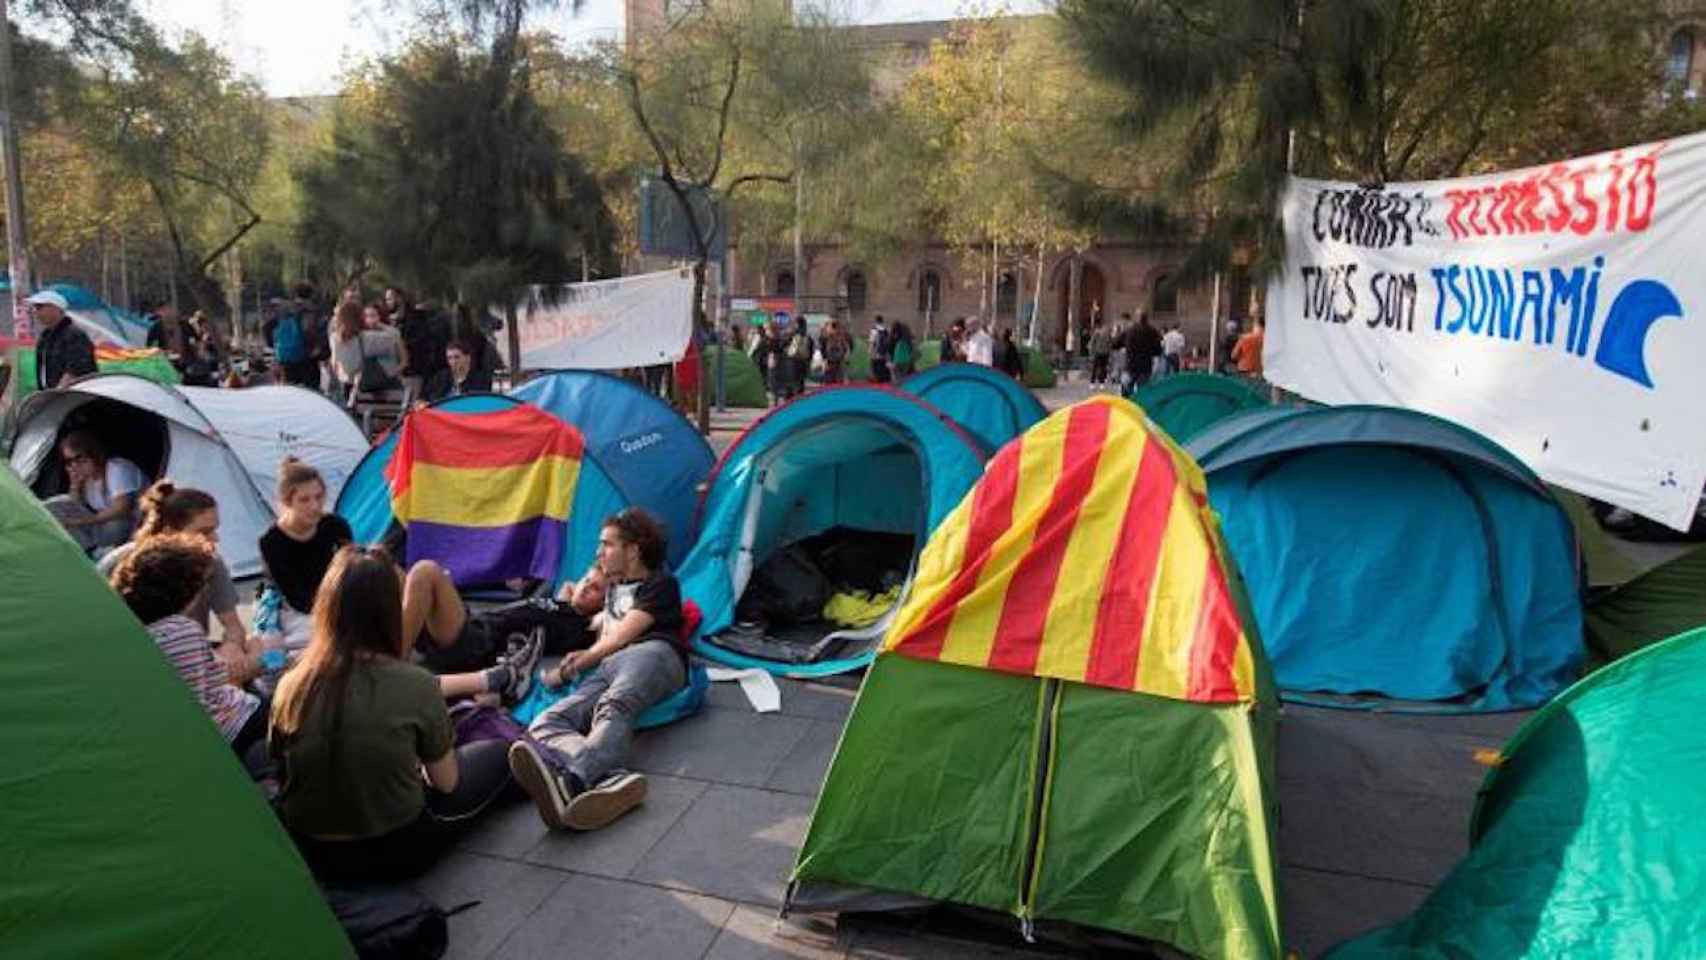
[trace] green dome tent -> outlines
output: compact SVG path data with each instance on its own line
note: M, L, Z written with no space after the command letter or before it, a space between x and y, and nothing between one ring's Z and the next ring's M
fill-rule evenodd
M1706 626L1706 547L1697 547L1589 601L1584 611L1588 645L1594 656L1605 661L1615 660L1682 632Z
M287 835L195 699L143 629L70 540L8 469L0 470L0 622L6 625L0 648L0 748L7 770L0 782L0 857L7 877L0 885L0 942L7 957L343 957L353 952Z
M715 392L717 362L716 357L719 352L723 353L725 402L730 406L748 408L766 408L769 404L762 372L748 355L735 349L714 345L703 349L702 370L714 398Z
M1706 673L1706 629L1697 629L1620 660L1579 682L1538 712L1514 736L1481 790L1471 827L1471 851L1414 914L1398 923L1342 945L1328 955L1333 960L1372 958L1546 958L1703 957L1706 948L1706 823L1700 815L1706 791L1706 727L1699 722L1700 693Z
M788 909L807 911L881 910L945 902L1013 915L1023 925L1076 924L1170 945L1197 957L1276 958L1281 955L1275 889L1273 741L1277 702L1233 567L1226 558L1197 466L1121 399L1100 395L1053 414L1000 450L976 485L931 536L909 594L868 674L831 764L793 874Z
M1177 443L1185 444L1208 427L1227 417L1244 410L1268 406L1268 401L1247 379L1213 374L1192 372L1176 374L1150 381L1135 391L1132 398L1156 424L1163 428Z

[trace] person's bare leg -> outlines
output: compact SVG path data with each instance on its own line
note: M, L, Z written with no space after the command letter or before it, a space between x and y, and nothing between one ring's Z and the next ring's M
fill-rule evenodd
M438 647L447 648L454 645L467 619L466 609L447 571L433 561L425 560L416 563L407 573L403 593L403 635L412 642L424 629Z
M452 700L471 697L488 692L486 674L482 671L468 673L441 675L437 678L440 686L442 696L447 700Z

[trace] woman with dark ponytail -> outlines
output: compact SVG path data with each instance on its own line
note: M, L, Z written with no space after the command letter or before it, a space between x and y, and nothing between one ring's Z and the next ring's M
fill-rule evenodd
M216 549L218 542L219 513L216 499L202 490L177 486L168 479L162 479L143 492L140 501L140 522L131 541L117 547L102 558L97 567L104 577L110 577L121 561L141 543L157 536L184 534L201 537ZM253 666L242 662L259 656L259 641L251 641L237 612L237 594L228 569L215 551L207 590L198 596L184 614L207 632L210 625L210 612L222 625L222 650L234 675L243 683L254 674Z

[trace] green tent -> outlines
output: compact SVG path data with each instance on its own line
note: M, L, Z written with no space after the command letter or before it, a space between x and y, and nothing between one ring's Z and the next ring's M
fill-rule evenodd
M1593 515L1585 498L1571 491L1549 484L1549 488L1569 518L1574 529L1590 587L1604 587L1621 585L1633 579L1641 573L1640 566L1619 548ZM1671 630L1651 639L1656 640L1671 636L1680 630ZM1706 623L1705 619L1689 626Z
M1177 443L1185 444L1208 427L1227 417L1244 410L1268 406L1269 400L1245 378L1193 372L1172 375L1150 381L1135 391L1132 398L1156 424L1162 427Z
M182 382L179 373L163 351L143 348L121 349L99 346L96 353L98 371L102 373L125 372L159 383L176 384ZM17 387L15 397L18 402L34 390L37 377L35 348L18 348L15 353Z
M1677 634L1706 625L1706 547L1697 547L1588 602L1584 611L1589 648L1596 657L1610 662Z
M1481 789L1471 827L1471 851L1413 915L1341 946L1328 955L1335 960L1370 958L1545 958L1706 957L1706 824L1701 815L1706 789L1706 726L1699 721L1701 692L1706 675L1706 629L1697 629L1624 658L1579 682L1538 712L1515 735Z
M1057 383L1055 371L1042 351L1028 346L1020 346L1024 369L1021 381L1027 387L1033 389L1053 387ZM919 346L915 366L916 372L940 365L941 339L924 340Z
M719 352L724 356L724 395L726 404L733 407L754 408L764 408L768 406L768 398L762 373L750 357L741 351L714 345L704 349L702 364L703 371L714 397L716 380L716 357Z
M0 942L6 957L341 957L353 952L285 832L199 705L134 617L9 469L0 468L0 674L0 748L7 769L0 779Z
M886 909L943 901L1011 915L1027 928L1060 924L1094 927L1212 957L1271 958L1281 955L1275 878L1273 778L1275 696L1233 567L1225 557L1198 467L1120 399L1101 395L1055 413L1000 450L978 484L930 537L911 588L863 684L827 775L793 874L787 909L806 911ZM1133 469L1097 471L1099 461L1138 465Z

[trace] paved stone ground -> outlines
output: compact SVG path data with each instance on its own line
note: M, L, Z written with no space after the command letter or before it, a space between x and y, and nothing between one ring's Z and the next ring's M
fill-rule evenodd
M649 776L651 797L641 809L595 835L549 834L528 803L497 808L421 886L444 905L479 899L481 904L451 920L452 958L626 957L665 960L1017 957L1031 955L1012 929L993 929L983 941L950 940L932 930L845 924L808 934L775 924L788 870L807 826L816 793L854 698L856 679L829 683L784 682L781 713L754 714L736 686L717 684L704 713L670 728L640 735L634 766ZM1286 706L1277 745L1282 914L1288 946L1306 956L1412 911L1466 851L1468 822L1476 790L1485 771L1473 759L1476 749L1501 745L1524 715L1465 717L1400 716ZM757 412L733 411L716 417L715 445L720 452ZM1085 396L1082 384L1043 392L1051 408Z

